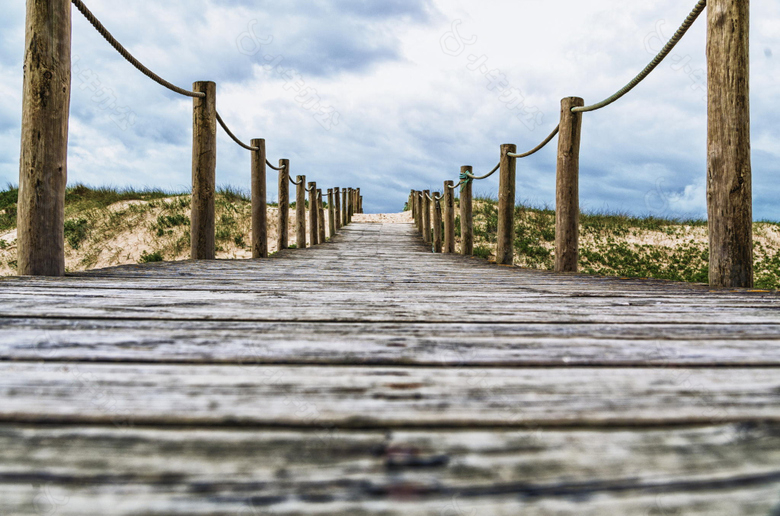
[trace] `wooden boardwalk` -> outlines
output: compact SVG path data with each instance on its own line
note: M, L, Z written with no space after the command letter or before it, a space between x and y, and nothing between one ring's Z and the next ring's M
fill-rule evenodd
M705 286L554 274L492 265L474 258L430 254L408 224L352 224L331 243L307 250L290 250L264 261L181 262L120 267L55 278L6 278L0 285L0 515L284 515L305 514L406 515L724 515L780 516L780 298L773 293L711 292Z

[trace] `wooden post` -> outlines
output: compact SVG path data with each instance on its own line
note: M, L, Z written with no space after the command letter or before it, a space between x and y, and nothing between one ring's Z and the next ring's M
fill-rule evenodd
M469 181L461 185L459 205L460 204L461 249L461 254L468 256L473 255L474 240L473 231L472 195L473 181ZM461 174L469 173L473 175L473 170L471 166L463 166L461 169Z
M423 193L423 240L426 244L430 244L432 242L431 231L431 202L429 198L430 194L430 190L425 190Z
M348 217L347 221L351 224L354 211L354 190L350 187L348 190L348 206L347 211Z
M516 158L509 157L508 153L516 153L516 144L503 144L501 148L499 191L498 221L497 238L496 264L513 265L514 257L514 223L515 201Z
M206 93L205 98L193 98L193 134L192 179L193 186L191 220L191 257L195 260L209 260L215 258L215 209L216 155L216 86L214 82L202 81L193 83L193 91Z
M341 229L342 225L341 208L341 200L340 202L341 194L341 190L339 186L334 189L335 213L335 223L337 233Z
M345 226L349 224L349 188L342 188L342 225Z
M17 270L20 275L62 276L65 272L64 245L64 203L67 178L67 154L71 75L71 0L28 0L26 14L22 120L17 226Z
M442 253L443 246L442 242L443 238L443 227L441 199L437 199L434 197L438 194L434 191L433 212L433 243L434 253Z
M709 227L709 280L711 288L752 288L754 282L753 259L753 236L751 141L749 93L749 0L709 0L708 5L708 35L707 48L708 70L708 133L707 192Z
M417 217L415 221L417 227L417 231L422 237L422 192L416 191L414 197L414 203L416 207L417 213Z
M260 149L252 152L251 191L252 229L252 257L256 259L268 257L267 218L267 204L266 161L267 157L265 139L252 139L251 146Z
M411 211L411 215L414 221L416 218L416 207L414 201L415 192L416 191L412 190L408 198L407 205L408 210Z
M362 213L361 208L361 201L360 188L355 189L356 204L356 208L355 213L359 214Z
M320 243L324 243L327 241L326 230L326 224L324 214L323 197L322 190L318 188L317 193L318 224L318 239Z
M297 247L301 249L305 249L307 245L306 242L306 209L305 205L306 191L306 175L299 175L296 179L298 183L296 187L296 233Z
M312 247L318 244L318 238L319 234L318 227L318 212L317 193L316 182L309 182L309 236L310 244Z
M455 233L454 196L453 181L449 180L444 182L444 240L443 253L455 253Z
M574 97L563 98L561 105L561 116L557 165L556 208L555 272L576 272L578 268L579 204L578 180L579 174L579 158L582 123L582 113L573 113L571 108L583 106L584 102L582 98Z
M279 168L281 168L278 175L278 219L279 225L277 234L278 238L278 250L287 249L289 244L289 195L290 197L289 186L290 170L283 167L285 163L289 163L289 160L279 159Z
M330 238L333 239L336 233L336 224L334 194L333 188L327 190L328 204L329 224L329 230Z

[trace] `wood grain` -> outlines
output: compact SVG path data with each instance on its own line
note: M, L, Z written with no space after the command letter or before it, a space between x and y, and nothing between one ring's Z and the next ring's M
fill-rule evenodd
M582 129L582 113L571 112L574 107L584 106L584 99L577 97L566 97L561 102L561 115L556 175L556 228L555 251L555 272L576 272L578 268L579 250L579 218L580 214L579 197L579 158Z
M193 138L192 161L192 199L191 222L191 258L195 260L214 260L216 252L215 229L216 149L216 83L204 81L193 83L193 91L205 93L203 98L193 97Z
M710 285L714 288L753 287L753 232L749 81L749 34L750 0L714 0L708 3L707 73L708 77L708 125L707 196L708 200L710 256L709 263Z
M257 259L268 257L268 233L266 169L267 159L265 139L253 139L250 146L260 149L252 152L251 162L252 170L251 178L252 220L252 258Z
M496 263L503 265L512 265L514 261L514 246L515 232L514 225L516 170L516 159L508 155L516 152L516 144L503 144L501 148L501 156L499 174L498 226L497 231Z
M17 228L18 252L18 273L22 275L62 276L65 272L64 236L63 230L65 217L64 205L67 176L67 157L71 75L71 6L69 0L49 0L45 1L27 1L25 32L25 42L18 205Z
M472 180L461 185L460 190L459 202L460 216L461 240L461 254L468 256L473 254L474 239L473 230L472 193L473 185ZM473 174L473 168L470 166L463 166L460 173L468 173Z
M40 514L46 501L68 500L56 506L57 514L112 516L130 514L412 514L663 515L770 515L780 505L780 472L777 453L780 422L780 296L741 289L711 291L707 285L561 274L501 266L469 256L430 253L412 224L359 223L344 227L329 245L306 250L283 250L268 260L189 261L123 266L60 277L9 277L0 282L0 514Z

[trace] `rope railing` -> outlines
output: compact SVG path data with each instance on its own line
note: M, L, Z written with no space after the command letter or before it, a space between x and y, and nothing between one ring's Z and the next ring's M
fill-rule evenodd
M118 53L124 57L127 61L144 74L159 84L174 92L185 96L199 98L205 97L205 93L201 92L194 92L178 87L162 78L153 72L139 61L126 49L116 40L106 28L94 15L81 0L72 0L72 3Z
M216 178L216 141L213 134L213 127L218 124L238 146L253 153L251 176L252 188L252 258L262 258L268 255L267 215L261 206L267 206L266 191L267 184L265 166L279 173L279 233L278 246L279 250L288 248L289 199L290 195L288 181L298 187L296 194L296 204L309 192L322 211L323 195L322 190L316 190L316 183L306 189L303 177L295 181L289 174L289 160L280 160L280 166L275 166L264 156L256 160L258 154L264 154L264 139L251 140L250 145L241 140L230 128L216 108L216 85L212 82L201 81L194 83L192 91L177 86L159 76L133 56L109 31L81 0L60 0L63 8L72 3L107 42L129 63L152 80L173 92L200 100L193 103L193 175L191 237L193 259L215 259L213 236L216 228L213 218L208 216L209 209L213 212L213 194ZM340 202L331 201L332 194L342 189L329 189L329 210L334 218L339 217L338 229L351 222L353 213L362 213L362 197L359 189L344 188L344 213L340 207ZM297 227L297 246L306 247L305 229L306 217L301 207L297 207L297 224L303 224L304 228ZM39 31L32 36L46 40L52 37L54 29L67 29L69 56L71 26L53 25L46 31ZM326 241L320 221L318 238L312 240L312 245ZM70 66L69 60L61 59L59 64L63 67ZM335 223L331 230L331 238L337 231ZM311 224L318 225L315 218Z
M525 158L537 153L549 144L556 135L558 135L560 129L560 125L555 127L555 128L545 140L541 142L538 146L531 150L525 153L520 154L512 153L508 153L508 156L514 158L518 159Z
M559 141L556 168L556 213L555 270L559 272L577 272L579 260L579 157L582 132L582 113L596 111L617 102L635 88L655 70L679 43L708 6L718 12L709 16L707 31L708 127L708 214L710 225L710 285L714 287L750 287L753 283L751 170L750 163L750 119L745 109L749 102L749 8L743 0L698 0L679 28L643 70L617 92L600 102L588 106L580 97L567 97L561 100L560 122L542 142L528 152L518 153L514 144L501 145L501 162L486 175L475 175L470 167L462 167L458 183L445 180L444 227L450 227L454 219L454 209L447 197L453 195L454 188L461 187L460 212L463 254L470 254L473 248L472 183L490 177L500 170L496 263L510 266L514 260L514 230L517 160L531 156L543 149L557 136ZM409 200L417 228L426 243L430 243L430 195L412 190ZM454 235L445 232L446 252L454 252ZM434 252L439 252L434 236Z
M234 142L243 148L247 150L255 152L260 150L259 148L248 145L244 143L236 137L223 120L218 111L216 113L216 118L220 125L223 129Z
M573 108L572 112L577 113L594 111L607 106L617 101L633 89L645 79L668 55L671 51L680 41L707 6L707 0L700 0L678 30L662 49L646 67L633 79L629 83L614 94L601 102L589 106L577 107Z

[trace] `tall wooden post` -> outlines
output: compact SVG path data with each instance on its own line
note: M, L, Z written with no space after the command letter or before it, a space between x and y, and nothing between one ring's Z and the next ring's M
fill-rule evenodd
M408 197L407 206L407 210L411 212L411 215L413 219L414 220L416 216L415 204L413 201L415 193L415 192L413 189Z
M316 182L309 182L309 236L310 244L312 247L318 244L318 238L319 234L318 227L318 210L317 193Z
M279 166L280 170L278 176L278 220L279 224L277 236L278 236L278 250L287 249L289 244L289 196L290 172L289 168L284 167L285 162L289 164L289 160L279 159Z
M335 212L334 215L335 220L336 232L340 230L342 226L341 207L341 203L340 199L341 195L341 191L340 187L336 187L334 190Z
M362 213L361 208L361 202L360 188L355 189L356 203L356 211L354 211L358 214Z
M708 35L707 48L708 70L708 134L707 193L709 224L709 285L714 288L752 287L754 282L753 263L753 237L751 141L749 91L749 0L709 0L708 5Z
M252 225L252 256L255 259L268 257L267 216L267 202L266 161L267 157L265 139L252 139L251 146L260 149L252 152L251 195Z
M416 222L417 222L417 231L422 237L423 229L423 191L418 191L416 195L416 199L417 213L418 214Z
M326 225L324 213L323 198L323 194L321 189L317 189L317 194L318 223L318 239L320 243L324 243L327 241L326 230Z
M343 188L342 193L342 225L345 226L349 224L348 215L348 188Z
M328 207L329 221L328 220L330 238L333 239L336 233L336 225L334 193L334 190L331 188L327 190L328 203Z
M516 144L503 144L501 148L499 190L498 221L497 236L496 264L513 265L514 257L514 223L515 201L516 159L507 154L516 152Z
M473 181L467 181L461 185L459 205L460 204L461 249L461 254L468 256L473 255L474 242L473 229L473 219L472 206L473 200L472 195ZM468 173L473 175L473 167L464 165L461 169L461 175Z
M67 178L67 154L71 75L71 0L28 0L26 14L22 120L17 226L17 270L20 275L62 276L65 272L64 249L64 203Z
M576 97L563 98L561 105L561 115L557 164L556 209L555 272L576 272L578 268L579 208L579 159L582 124L582 113L574 113L571 109L585 105L583 99Z
M426 244L430 244L432 242L431 229L431 210L430 191L426 189L423 193L423 240Z
M455 220L454 197L453 181L449 180L444 182L444 238L443 253L455 253Z
M442 253L443 247L443 227L442 212L441 199L436 199L437 192L434 192L433 211L433 245L434 253Z
M191 257L195 260L207 260L215 258L215 209L216 155L216 86L214 82L202 81L193 83L193 91L206 93L204 98L193 98L193 134L192 179L193 184L191 222Z
M296 179L297 183L296 188L296 244L299 249L305 249L307 245L306 242L306 198L306 175L299 175Z

